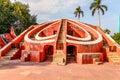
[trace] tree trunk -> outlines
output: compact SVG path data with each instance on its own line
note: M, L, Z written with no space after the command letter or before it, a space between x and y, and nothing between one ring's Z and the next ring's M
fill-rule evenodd
M100 27L101 26L100 15L100 10L98 10L98 26Z
M80 20L80 13L78 13L78 20Z

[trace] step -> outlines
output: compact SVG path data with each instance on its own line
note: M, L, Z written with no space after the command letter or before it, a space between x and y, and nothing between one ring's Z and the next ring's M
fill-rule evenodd
M110 60L115 60L120 61L120 58L113 58Z
M118 60L112 60L109 62L116 63L120 63L120 61Z
M3 60L11 60L11 56L4 56L0 59Z
M108 58L120 58L117 56L108 56Z
M19 50L16 48L14 48L10 50L6 55L7 56L8 55L12 55Z
M11 58L18 50L17 48L12 48L6 55L1 58L1 59L6 60L10 60Z
M94 63L98 65L103 64L103 62L96 62Z
M120 58L111 58L110 57L109 62L116 63L120 63Z
M65 28L64 24L65 26L65 21L63 19L60 27L60 30L58 39L58 43L64 43L65 41L65 34L64 34L66 31L65 32Z
M108 54L110 55L106 55L109 56L119 56L116 54Z
M94 58L92 59L96 62L100 62L100 59L98 58Z
M120 57L110 57L110 59L119 59L120 61Z
M93 58L93 62L98 65L103 64L103 62L101 62L99 58Z

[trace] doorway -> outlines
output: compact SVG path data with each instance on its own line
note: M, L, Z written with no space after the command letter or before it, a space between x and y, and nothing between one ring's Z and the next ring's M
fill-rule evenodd
M76 47L71 45L69 46L67 46L67 63L70 63L73 62L71 63L76 62Z
M46 45L44 48L44 50L47 62L48 61L52 61L53 59L53 46L51 45Z

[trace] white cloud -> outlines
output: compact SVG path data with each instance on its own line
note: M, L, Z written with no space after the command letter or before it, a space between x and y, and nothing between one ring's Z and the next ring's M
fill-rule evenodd
M36 3L37 2L29 2L30 7L31 11L35 10L36 12L37 10L42 13L47 13L52 14L57 13L62 9L63 10L67 10L65 9L69 8L78 3L78 0L41 0ZM34 13L34 12L33 11L33 13Z
M57 1L53 2L55 3L51 2L51 0L41 0L36 3L29 2L30 7L31 11L37 11L44 13L48 12L50 13L54 13L58 10L55 8L54 9L56 2ZM33 13L34 13L35 12L33 12Z
M41 16L43 20L43 21L47 21L45 20L53 16L54 17L56 17L56 15L62 15L59 13L65 13L72 10L73 12L72 8L73 9L80 5L82 8L82 6L86 6L89 2L88 0L38 0L40 1L36 0L31 0L27 3L30 5L30 9L32 14L37 14L39 16L38 19L40 21L41 21L40 18ZM43 15L47 15L45 16L43 18Z
M86 6L89 2L91 0L17 0L15 1L19 1L23 3L29 4L30 9L31 13L37 15L37 18L39 22L43 21L47 21L45 20L49 21L51 18L52 17L56 17L56 15L58 19L59 18L58 15L65 17L67 16L63 15L63 13L66 14L69 12L74 12L73 11L76 7L80 5L81 7ZM13 2L14 2L14 0L10 0ZM74 13L70 13L72 14Z
M38 11L42 13L51 13L51 14L55 13L60 12L61 9L64 10L70 9L71 7L80 5L83 6L85 5L90 1L86 0L16 0L17 1L23 2L24 3L28 3L30 7L31 12L34 13L36 13L33 11ZM14 0L10 0L13 2Z

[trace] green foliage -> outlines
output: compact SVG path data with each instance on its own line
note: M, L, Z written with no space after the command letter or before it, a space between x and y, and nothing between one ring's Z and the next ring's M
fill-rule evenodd
M74 13L75 17L79 17L77 18L80 19L80 15L82 15L82 17L84 17L84 13L79 5L75 10Z
M13 7L12 9L11 2L8 0L0 0L0 34L3 33L10 31L9 30L9 28L11 24L11 22L13 22L15 18L11 18L14 17L12 13Z
M91 11L92 9L92 15L93 17L97 9L98 13L98 22L100 28L100 12L101 10L103 16L105 12L105 9L107 12L108 9L106 5L102 5L102 0L95 0L91 3L90 8Z
M103 16L104 14L104 8L107 12L108 9L106 5L102 5L101 2L103 0L95 0L93 1L95 2L91 3L90 8L91 11L92 9L92 16L94 16L96 10L98 10L99 12L99 9L102 13Z
M104 31L105 33L110 34L111 32L109 29L105 29Z
M17 34L21 34L20 33L31 25L36 24L36 15L31 15L30 13L29 6L25 4L23 4L20 2L11 3L10 0L0 0L0 34L9 32L9 29L12 24L14 26L17 33Z
M114 33L115 34L111 37L119 44L120 44L120 33Z

